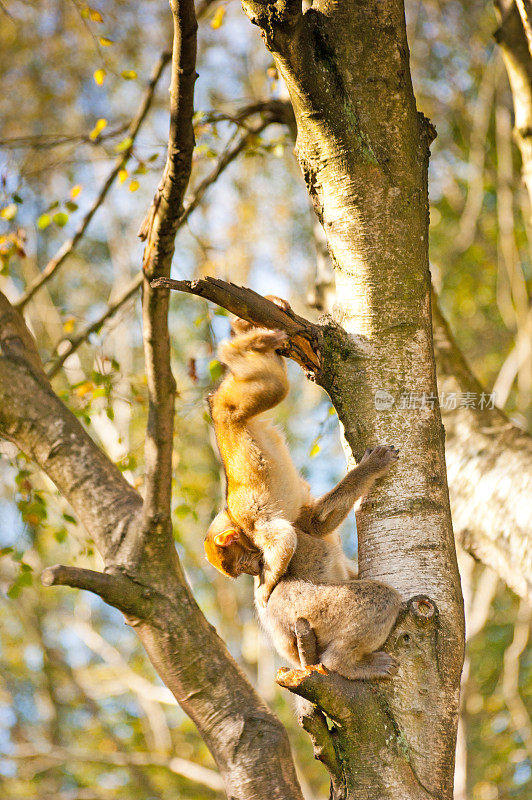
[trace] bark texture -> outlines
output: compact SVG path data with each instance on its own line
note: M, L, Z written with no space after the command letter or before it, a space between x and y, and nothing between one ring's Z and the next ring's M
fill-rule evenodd
M46 585L60 584L89 589L120 609L135 628L159 674L197 726L217 762L229 797L245 800L255 797L301 800L302 796L296 777L285 730L251 686L214 630L201 613L184 579L173 541L168 535L163 521L151 519L147 527L141 498L85 432L78 419L57 399L45 375L36 348L21 317L0 293L0 435L13 442L49 475L83 522L105 559L104 574L72 568L58 567L47 569L42 577Z
M296 153L316 211L323 225L335 272L337 301L332 322L324 333L322 356L323 383L336 406L351 453L360 455L366 447L385 442L401 447L401 462L393 475L387 476L362 510L359 532L360 577L387 580L407 598L426 594L439 610L435 635L423 632L404 650L399 678L382 691L401 736L418 784L431 796L451 797L459 684L463 644L463 611L450 516L445 468L443 430L437 402L431 328L427 183L428 147L434 133L429 123L417 112L411 84L403 5L399 0L371 0L367 3L318 1L303 15L300 3L244 0L244 8L251 21L258 25L290 92L297 125ZM345 778L349 797L416 797L407 779L401 788L372 773L370 762ZM398 401L402 392L432 399L421 408L402 411ZM391 407L376 409L375 392L385 389L395 399ZM374 717L374 731L384 723ZM387 756L385 747L380 753L383 764Z
M512 423L500 409L458 408L445 414L445 425L447 440L446 453L454 528L458 539L465 549L476 558L492 568L515 592L525 599L532 597L532 458L532 437ZM470 370L458 348L436 302L434 302L434 328L440 390L452 392L473 392L478 398L484 390Z

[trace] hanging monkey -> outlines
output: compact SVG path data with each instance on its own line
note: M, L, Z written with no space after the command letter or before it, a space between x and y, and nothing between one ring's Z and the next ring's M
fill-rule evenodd
M242 320L237 320L234 325L237 335L219 346L219 360L228 367L228 373L210 399L210 408L218 446L226 477L226 506L211 523L205 541L205 549L208 561L225 575L236 577L244 572L263 577L255 599L260 606L265 605L273 588L286 569L297 545L297 535L293 525L304 506L310 502L309 487L296 470L282 435L262 414L279 403L287 395L288 383L284 362L276 351L287 342L284 332L253 328Z

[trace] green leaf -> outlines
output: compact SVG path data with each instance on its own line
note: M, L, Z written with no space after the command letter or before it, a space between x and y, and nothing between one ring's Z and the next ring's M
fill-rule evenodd
M65 542L67 538L67 533L66 529L63 527L54 532L54 537L57 542L61 544Z
M17 581L10 587L10 588L7 592L7 596L11 599L13 600L17 599L21 592L21 588Z
M121 76L126 80L133 80L137 78L137 74L135 70L131 69L127 70L125 70L121 72Z
M57 226L62 228L68 223L69 217L66 212L58 212L53 215L53 221Z
M209 372L212 382L217 381L221 376L223 372L223 368L221 363L217 359L213 359L209 364Z
M78 204L72 201L68 201L65 203L65 207L66 207L68 211L73 212L77 211L79 207Z
M63 519L68 522L72 524L76 524L76 519L71 515L65 512L62 515Z
M33 575L29 572L23 572L19 577L17 581L19 587L31 586L33 583Z
M179 518L183 518L190 514L191 509L189 508L191 507L186 504L180 504L180 505L176 507L174 511L175 515Z
M0 549L0 558L10 554L14 552L14 548L11 546L7 546L5 547Z

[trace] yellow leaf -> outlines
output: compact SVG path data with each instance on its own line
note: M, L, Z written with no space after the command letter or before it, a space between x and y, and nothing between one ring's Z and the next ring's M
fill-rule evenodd
M12 220L16 216L18 209L17 205L15 203L11 203L0 210L0 217L6 220Z
M99 37L99 42L101 46L106 47L111 46L114 42L110 39L106 37Z
M223 22L224 17L226 10L226 6L221 6L216 9L216 11L211 22L211 26L214 30L220 28Z
M89 10L89 14L91 21L92 21L100 23L103 23L103 17L100 12L93 8L89 7L88 12Z
M95 140L99 135L103 131L107 125L107 120L103 118L97 119L97 121L95 126L89 135L90 139Z
M86 381L81 384L75 389L75 393L78 397L82 397L93 390L94 384L90 381Z
M106 70L102 68L100 68L95 71L93 75L94 80L98 86L100 86L104 83L106 75Z
M132 180L129 185L129 189L132 193L133 192L137 191L140 185L138 180Z
M118 178L120 183L123 184L126 180L128 176L128 173L127 169L120 169L118 173Z
M79 196L82 191L82 187L80 184L76 184L78 185L73 186L70 191L70 196L73 200L74 199L78 196Z
M137 74L135 70L129 69L131 70L125 70L121 72L121 75L124 79L129 80L133 80L137 78Z
M318 443L314 443L310 451L309 456L312 458L320 452L320 447Z
M75 319L71 317L66 320L63 324L63 331L67 334L72 333L74 329L75 325Z

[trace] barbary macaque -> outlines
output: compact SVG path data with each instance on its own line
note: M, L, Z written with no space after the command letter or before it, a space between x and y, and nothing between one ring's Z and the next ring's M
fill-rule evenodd
M296 550L285 572L273 590L265 608L260 601L256 603L259 617L279 653L296 667L300 666L295 629L297 618L306 619L314 631L320 663L349 679L381 679L391 677L397 670L398 663L392 656L380 650L392 629L401 607L401 597L392 587L377 581L356 579L354 568L344 555L339 535L335 529L345 517L355 502L362 499L379 476L384 475L399 456L394 447L380 446L366 452L360 462L329 494L303 508L299 518L294 523L298 538ZM256 592L261 589L256 577Z
M254 328L241 319L234 324L235 337L222 343L219 349L219 360L228 367L228 373L210 399L210 408L219 450L226 477L226 508L215 517L209 528L205 542L205 549L208 561L226 576L235 577L243 573L261 576L261 583L256 592L256 604L265 606L271 592L286 568L296 548L297 535L292 523L300 516L302 508L311 502L308 484L301 478L292 461L283 436L270 422L260 416L280 402L287 395L288 383L285 364L276 351L286 343L288 337L282 331Z

